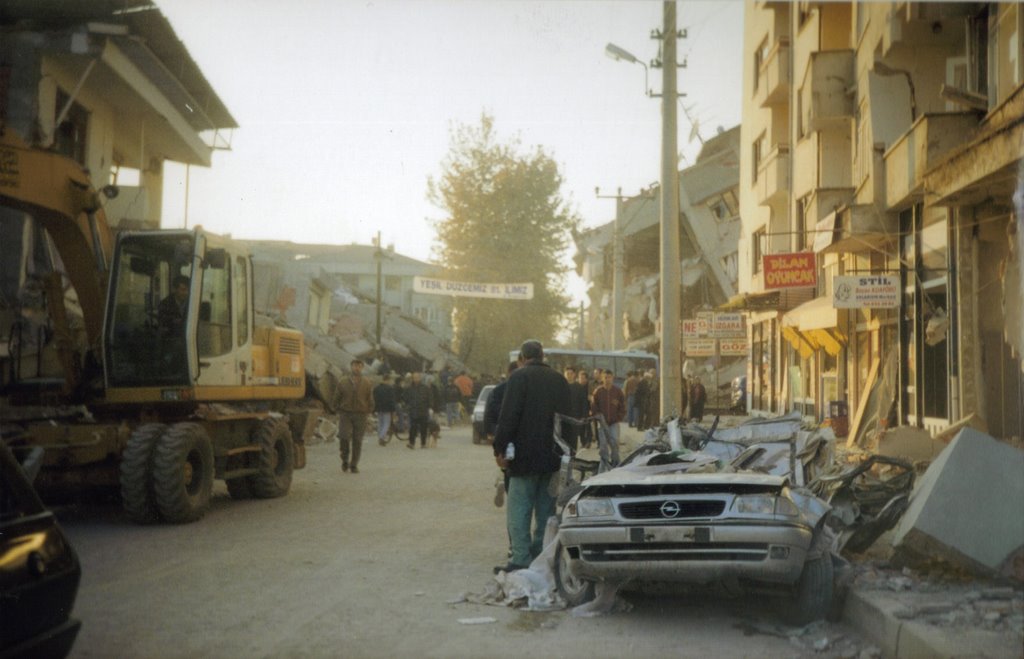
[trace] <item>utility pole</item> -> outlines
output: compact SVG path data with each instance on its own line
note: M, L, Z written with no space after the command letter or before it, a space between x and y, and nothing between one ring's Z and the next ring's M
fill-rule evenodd
M383 254L381 240L381 232L378 230L376 238L376 250L374 254L376 262L376 355L378 359L382 359L382 298L382 268Z
M660 37L663 41L662 48L663 85L662 90L662 148L660 229L661 263L660 291L661 327L660 360L660 409L662 416L676 412L680 402L680 347L679 320L681 316L680 294L679 193L677 158L678 145L677 126L677 49L676 4L674 0L664 2L664 26Z

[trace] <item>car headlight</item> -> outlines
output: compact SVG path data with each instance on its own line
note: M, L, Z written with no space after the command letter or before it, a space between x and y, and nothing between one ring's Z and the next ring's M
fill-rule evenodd
M794 503L787 498L778 496L762 494L736 496L731 509L736 513L747 514L755 514L780 515L790 517L799 517L799 512Z
M744 514L774 514L775 508L776 496L761 494L754 495L745 495L737 496L734 500L732 508L734 512Z
M610 499L590 498L582 498L570 503L567 507L567 512L570 516L583 517L591 517L610 516L614 514L614 507Z

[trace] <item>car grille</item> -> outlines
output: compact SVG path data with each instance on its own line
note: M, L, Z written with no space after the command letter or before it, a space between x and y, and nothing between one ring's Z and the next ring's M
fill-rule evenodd
M593 562L642 561L714 561L753 562L764 561L768 555L768 543L731 543L727 542L693 543L667 543L646 543L640 544L624 543L591 544L580 546L580 556L583 560Z
M721 515L724 510L725 502L717 500L698 500L694 501L680 500L656 500L649 501L622 503L618 504L619 514L626 519L674 519L715 517ZM664 515L661 508L667 501L671 501L680 507L677 515Z

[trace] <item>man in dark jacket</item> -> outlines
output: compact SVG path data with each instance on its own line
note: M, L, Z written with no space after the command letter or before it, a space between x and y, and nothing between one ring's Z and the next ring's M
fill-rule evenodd
M599 414L603 416L608 428L609 438L618 443L620 423L626 416L624 393L614 383L614 373L610 370L604 370L602 376L602 384L594 391L592 401L592 412L595 416Z
M406 409L410 421L409 440L408 448L414 449L417 433L421 438L421 448L426 448L428 431L428 424L432 411L434 397L431 388L422 382L422 374L414 371L411 375L411 383L403 392Z
M520 351L521 367L510 374L501 409L494 445L494 454L498 466L510 472L507 511L507 523L512 546L512 555L505 570L526 568L541 552L547 519L555 513L555 500L549 491L550 478L560 469L560 459L553 440L555 413L569 414L569 385L562 375L543 363L543 347L539 341L529 340L522 344ZM507 458L509 445L514 446L514 457Z
M391 383L392 379L390 375L385 375L382 380L373 390L374 409L377 415L377 432L379 442L382 446L386 443L385 439L391 426L392 418L397 408L396 392Z

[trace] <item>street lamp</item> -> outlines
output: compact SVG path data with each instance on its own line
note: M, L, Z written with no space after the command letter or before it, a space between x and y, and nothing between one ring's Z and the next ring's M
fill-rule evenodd
M644 89L646 95L652 96L648 81L648 68L646 64L637 58L630 52L612 43L608 43L605 48L605 54L612 59L616 61L624 61L630 63L640 64L644 69L645 74Z
M661 326L660 357L660 408L663 415L677 410L680 402L680 338L678 328L680 308L679 188L677 162L677 89L676 76L677 64L676 41L677 37L675 0L663 2L663 29L661 33L655 32L652 36L663 41L662 48L663 81L661 98L662 109L661 190L660 228L661 263L660 268L660 322ZM605 53L616 60L642 64L635 56L613 44L607 44Z

